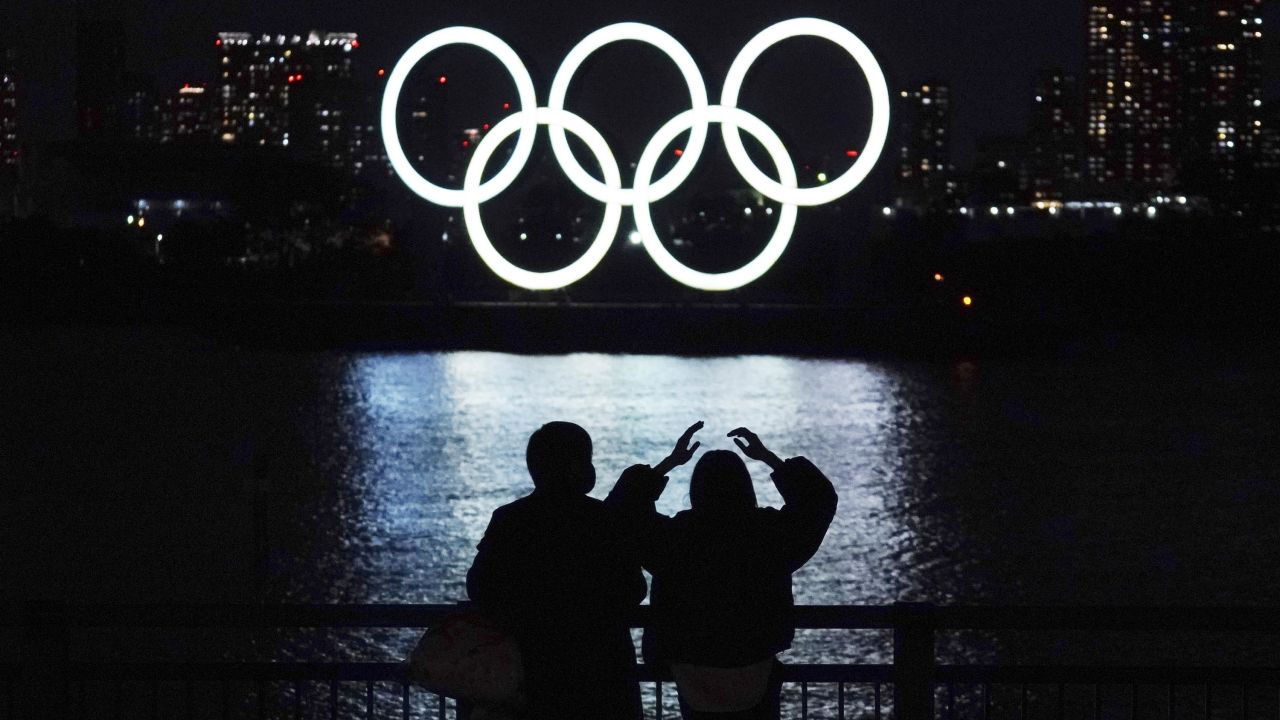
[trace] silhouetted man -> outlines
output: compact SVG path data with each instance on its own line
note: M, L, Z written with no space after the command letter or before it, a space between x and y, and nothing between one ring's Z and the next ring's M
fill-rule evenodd
M467 579L468 594L484 613L514 636L522 651L530 718L634 719L640 717L639 687L635 679L635 652L624 615L644 599L647 587L636 555L618 512L587 494L595 485L591 438L583 428L570 422L550 422L532 434L525 455L535 491L494 511Z

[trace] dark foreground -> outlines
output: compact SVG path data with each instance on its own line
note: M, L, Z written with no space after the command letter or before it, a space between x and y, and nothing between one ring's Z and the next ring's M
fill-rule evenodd
M1276 608L1067 607L1039 608L937 606L901 603L890 606L814 606L797 608L797 627L833 630L879 630L891 632L891 661L877 664L788 665L785 670L783 714L787 718L881 716L888 713L897 718L1028 717L1030 713L1063 717L1139 716L1240 718L1275 717L1279 709L1280 666L1237 663L1226 665L1195 664L1170 655L1147 665L1110 665L1097 655L1072 656L1045 663L1013 665L954 664L946 658L947 633L959 630L1010 633L1032 631L1086 648L1091 637L1117 632L1136 643L1151 635L1194 637L1226 632L1264 644L1280 632ZM412 686L396 657L377 662L299 662L225 661L195 663L182 659L104 657L103 645L81 642L80 636L105 628L140 634L143 628L175 633L195 628L258 631L274 628L427 628L456 609L449 605L211 606L81 605L27 604L18 618L24 640L20 661L0 665L0 696L9 717L205 716L210 713L280 717L465 717L454 702ZM675 715L670 676L640 666L647 716ZM638 628L646 625L647 608L640 608L631 622Z

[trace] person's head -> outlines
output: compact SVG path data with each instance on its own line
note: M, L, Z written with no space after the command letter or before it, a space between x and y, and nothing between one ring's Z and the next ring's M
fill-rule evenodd
M690 504L695 512L721 514L743 512L758 506L751 478L745 464L736 452L725 450L710 450L703 454L693 470L690 485Z
M531 435L527 446L526 457L527 466L535 488L541 491L563 494L585 494L593 489L595 482L595 471L592 461L592 443L589 434L581 427L573 423L557 421L545 424Z

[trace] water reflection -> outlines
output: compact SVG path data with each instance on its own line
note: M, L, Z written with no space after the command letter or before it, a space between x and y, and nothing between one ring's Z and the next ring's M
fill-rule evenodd
M333 517L340 551L319 561L339 572L342 599L376 602L448 602L462 598L466 570L493 509L529 491L523 448L530 432L549 419L571 419L592 432L599 480L593 495L603 497L623 468L634 462L657 462L688 423L701 418L708 424L700 436L704 449L734 447L724 433L743 424L756 430L779 454L807 454L834 479L841 499L840 511L820 552L794 579L798 603L847 604L882 602L904 596L939 597L931 582L937 563L952 562L953 549L964 544L928 504L929 485L943 474L942 455L928 446L944 430L945 408L930 403L936 393L923 391L930 377L871 363L765 357L695 359L587 354L533 357L486 353L358 355L344 365L334 430L353 446L351 456L364 459L333 493L358 500L358 511ZM690 465L676 471L658 507L669 514L687 507ZM290 596L333 596L316 586L307 560L300 560ZM753 478L761 503L781 504L764 467L752 462Z
M15 479L15 490L0 506L0 539L8 550L0 574L8 598L47 597L83 601L449 602L463 597L463 577L492 510L529 490L522 454L529 432L553 417L579 421L595 436L600 497L630 462L656 462L690 421L705 419L704 446L732 448L724 432L750 425L780 453L809 455L837 482L841 509L818 556L795 577L802 603L885 603L904 599L993 604L1274 604L1280 601L1280 567L1273 558L1280 536L1274 408L1280 399L1273 358L1133 354L1089 362L920 364L765 357L695 358L589 355L533 357L485 353L391 354L266 352L155 331L67 329L28 332L0 353L2 418L0 476ZM677 470L660 506L667 513L686 507L690 467ZM384 658L400 648L384 636L353 640L351 656ZM875 651L872 642L806 644L835 650L831 659ZM779 502L762 467L752 468L762 502Z

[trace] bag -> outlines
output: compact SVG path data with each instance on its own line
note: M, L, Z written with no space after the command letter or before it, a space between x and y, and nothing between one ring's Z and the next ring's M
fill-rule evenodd
M521 654L514 640L476 610L463 610L447 617L424 634L408 658L406 673L407 680L438 694L455 698L481 706L517 710L523 707L525 701L519 688L524 676Z
M671 667L680 695L694 711L718 713L740 712L755 707L764 697L775 660L771 657L748 666L724 668L677 663L673 663Z

